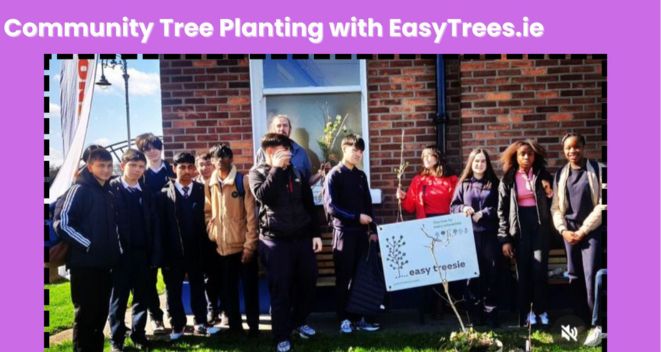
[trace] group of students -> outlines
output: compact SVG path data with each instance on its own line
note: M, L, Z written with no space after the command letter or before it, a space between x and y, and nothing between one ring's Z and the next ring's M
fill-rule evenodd
M507 264L514 265L518 284L516 293L520 325L549 325L547 287L549 246L552 235L560 235L564 240L567 257L567 269L575 314L594 326L585 344L598 344L603 336L596 301L599 297L595 281L601 265L602 245L601 214L605 207L601 201L601 171L598 163L583 156L585 138L575 133L568 133L562 139L563 150L567 163L552 176L546 169L546 152L540 145L530 140L513 142L500 156L503 178L497 177L486 150L479 148L472 151L460 176L454 176L435 147L425 148L422 153L423 171L413 179L407 193L398 188L396 197L401 200L403 209L421 218L456 213L471 217L480 273L479 278L467 281L462 293L473 322L477 324L488 323L493 326L498 325L497 314L499 286L498 282Z
M306 340L317 333L306 321L313 305L317 274L316 254L322 250L321 232L311 186L324 178L323 205L332 221L337 317L341 333L349 334L355 330L376 331L381 327L369 318L347 312L350 289L360 258L364 257L370 242L378 241L369 187L365 173L360 168L366 141L352 134L341 140L342 160L328 172L323 168L314 174L305 150L289 138L292 122L280 114L272 119L269 132L262 139L256 163L245 177L233 164L233 151L223 143L196 157L187 151L175 155L172 166L162 158L163 143L151 133L136 137L136 149L128 149L121 158L122 175L112 178L112 157L106 149L89 147L84 156L85 164L73 186L57 201L53 227L70 245L67 257L75 315L73 341L74 351L102 351L106 318L111 328L112 351L122 351L127 330L123 321L130 292L133 296L131 338L136 348L146 348L145 325L149 314L155 333L166 333L155 284L159 267L165 281L171 341L182 337L187 322L181 295L185 277L189 283L195 334L217 334L221 310L227 318L230 331L243 331L239 303L239 284L243 285L247 321L251 334L259 332L258 257L266 271L271 304L272 332L277 352L291 351L293 333ZM544 150L532 141L513 143L502 155L504 178L498 180L485 150L473 150L461 177L452 176L439 151L431 146L422 151L423 171L414 178L407 192L397 189L403 208L421 218L456 212L472 217L481 276L466 285L475 313L496 321L496 283L502 258L515 259L519 283L519 305L522 322L549 324L546 309L548 242L553 227L563 235L567 248L570 280L586 282L588 308L594 306L594 275L600 264L600 181L598 164L581 156L585 140L573 133L562 139L568 163L552 178L545 169ZM532 300L534 312L529 313Z

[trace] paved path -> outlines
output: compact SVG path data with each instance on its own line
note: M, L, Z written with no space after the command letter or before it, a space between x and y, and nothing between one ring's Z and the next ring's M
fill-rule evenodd
M417 310L395 310L382 315L378 319L384 329L391 332L416 333L439 331L450 331L458 329L458 325L455 316L449 311L440 319L431 319L427 317L425 324L420 324ZM307 322L321 333L330 335L338 332L339 326L336 320L335 314L330 312L321 312L317 313L312 313ZM72 330L68 329L51 336L49 341L52 346L72 339ZM501 327L507 327L514 326L516 322L514 313L501 314ZM260 331L271 331L270 319L270 315L260 315ZM150 322L147 323L147 334L150 339L167 339L168 335L151 336L153 331ZM188 320L187 324L189 329L193 326L193 315L187 315ZM130 309L128 309L126 316L126 323L130 328ZM165 295L160 295L161 307L165 307ZM108 337L110 333L108 324L107 323L104 332ZM248 327L244 317L244 328L247 332ZM166 317L165 325L169 330L169 324Z

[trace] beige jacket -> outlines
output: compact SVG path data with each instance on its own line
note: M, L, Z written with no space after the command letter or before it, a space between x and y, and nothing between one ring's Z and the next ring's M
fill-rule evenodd
M234 254L246 249L255 252L257 244L257 235L255 209L255 200L253 195L250 191L248 177L244 175L243 180L245 193L244 197L239 196L235 183L237 170L234 165L227 178L221 183L219 176L221 171L215 170L212 175L206 193L206 200L207 206L211 213L207 228L209 238L217 244L217 252L223 256Z
M596 229L602 224L602 210L605 210L606 206L601 204L601 181L599 178L600 172L594 168L589 159L586 163L589 184L591 191L594 208L578 229L587 234ZM560 173L556 180L556 185L554 186L555 192L552 203L551 210L554 225L556 229L560 234L567 229L565 214L568 207L568 200L565 192L570 169L570 165L566 164L559 172Z

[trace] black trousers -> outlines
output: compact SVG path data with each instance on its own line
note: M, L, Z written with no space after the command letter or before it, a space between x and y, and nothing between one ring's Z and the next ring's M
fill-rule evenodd
M475 314L489 313L496 309L498 303L497 288L499 273L501 250L496 234L497 233L474 232L474 236L480 273L479 277L468 280L467 287L466 301ZM481 318L481 315L474 318Z
M111 330L111 338L114 344L122 346L126 335L125 316L129 294L133 292L131 339L139 342L145 340L145 328L147 317L147 295L150 277L150 268L148 262L146 251L139 251L133 250L122 254L119 264L112 274L112 291L110 301L109 321Z
M258 263L257 252L255 254L250 262L242 264L240 274L243 290L246 318L250 331L255 332L259 331L259 298Z
M234 280L234 271L224 276L222 268L223 266L221 256L217 254L211 256L205 265L205 291L207 299L207 312L212 315L217 316L223 311L228 315L228 319L230 314L225 302L233 300L233 292L227 292L228 298L223 300L221 293L223 287L235 287L238 291L238 285L233 284ZM259 299L258 262L257 253L255 253L251 261L247 263L240 263L241 252L239 255L239 267L232 266L234 270L238 270L239 277L243 290L243 295L245 307L245 312L249 329L255 332L259 330ZM234 327L239 330L239 326L236 322L233 326L231 317L230 317L230 328ZM231 280L227 285L223 283L224 278ZM238 317L240 320L240 310Z
M220 289L221 291L220 260L220 256L215 249L209 249L205 255L204 273L205 293L207 301L207 313L212 316L218 318L221 312L220 302L221 294Z
M149 315L152 321L163 321L163 312L160 306L160 301L156 286L157 282L158 268L151 268L149 274L146 296L147 302Z
M532 302L534 314L540 314L547 311L548 275L548 259L549 245L547 235L548 232L541 228L538 222L537 211L535 207L519 207L519 221L521 225L521 233L516 248L515 256L516 258L518 282L518 297L519 319L520 325L525 325L527 316L530 311L530 305Z
M70 279L71 297L74 308L73 343L73 349L77 352L103 352L104 342L103 330L108 316L109 305L112 283L112 274L110 269L88 268L70 268Z
M230 330L238 331L242 330L242 322L240 310L239 287L239 282L241 267L241 260L242 252L224 256L219 256L218 262L219 266L218 268L220 275L220 294L223 307L228 318Z
M358 315L349 313L346 311L350 290L351 283L355 275L358 264L361 258L365 258L368 248L368 233L363 229L334 229L333 252L333 257L335 268L336 281L335 286L336 312L338 320L342 321L346 319L353 321L360 319Z
M170 324L175 331L182 331L186 324L186 316L182 300L182 288L184 279L187 275L190 289L190 303L194 317L194 323L197 325L207 323L205 309L204 281L202 265L190 259L179 262L173 264L168 267L162 269L166 287L167 299L167 309L170 321Z
M586 322L590 321L594 307L595 297L595 277L598 270L600 269L602 248L601 243L601 230L598 229L588 234L580 243L572 245L565 241L564 242L567 255L567 268L570 281L570 288L572 292L572 298L574 313ZM579 229L581 225L571 221L567 221L567 226L570 231L575 231Z
M293 328L304 325L313 305L317 276L317 263L310 238L281 239L273 239L261 238L259 244L259 255L267 271L268 280L271 302L272 332L276 342L289 339Z

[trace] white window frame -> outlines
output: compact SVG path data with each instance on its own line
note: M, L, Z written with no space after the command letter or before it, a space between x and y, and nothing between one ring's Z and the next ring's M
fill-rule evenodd
M251 101L252 126L254 159L255 162L258 149L260 149L261 137L268 132L268 126L266 107L266 99L270 96L313 94L352 93L360 93L362 138L366 141L365 149L363 159L364 171L367 177L369 184L371 184L370 171L369 126L368 103L367 80L367 66L365 60L359 60L359 69L360 81L358 85L352 85L321 87L268 88L264 88L264 75L263 60L249 60ZM371 189L373 203L377 204L381 203L381 189Z

